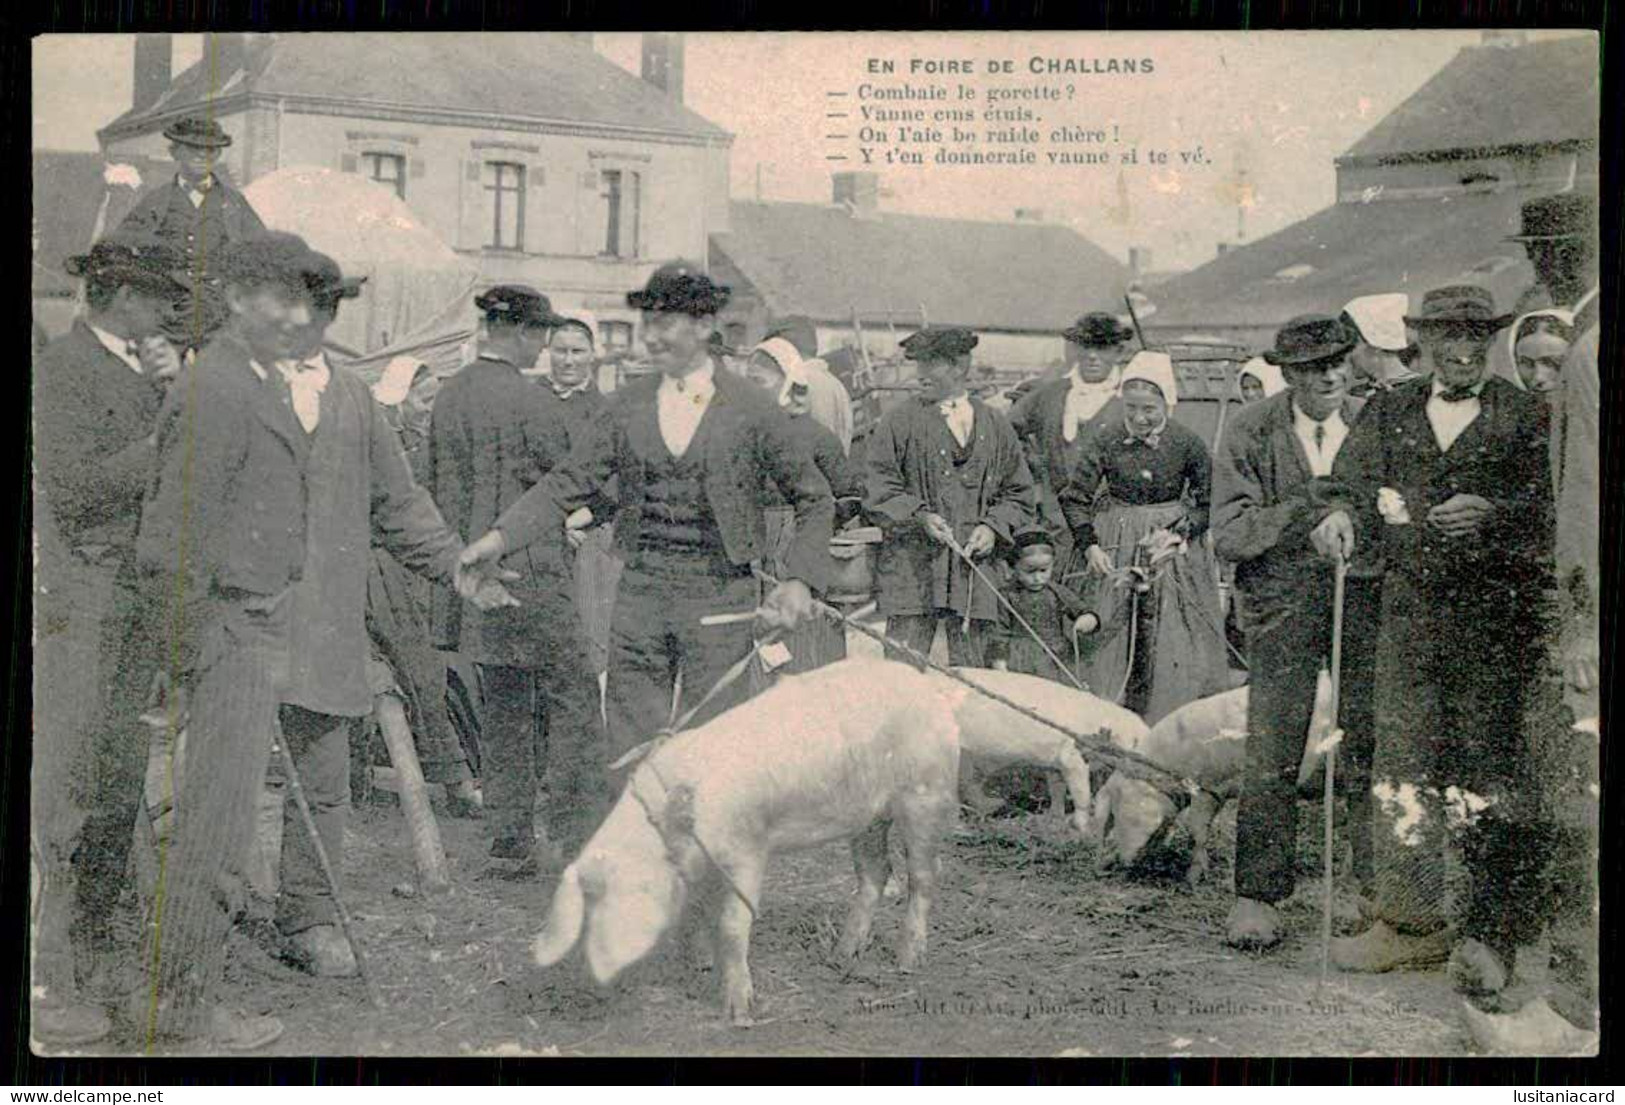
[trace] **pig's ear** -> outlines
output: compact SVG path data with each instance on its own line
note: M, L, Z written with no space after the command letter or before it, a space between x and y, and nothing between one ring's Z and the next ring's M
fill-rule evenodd
M550 967L566 956L579 939L584 923L585 904L581 880L577 867L572 865L564 874L554 896L550 913L546 926L533 943L533 959L538 967Z

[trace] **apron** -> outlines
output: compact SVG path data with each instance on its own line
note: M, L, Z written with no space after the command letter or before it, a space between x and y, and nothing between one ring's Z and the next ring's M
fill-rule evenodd
M1097 695L1140 713L1150 726L1183 704L1227 689L1228 677L1214 561L1204 542L1199 540L1155 566L1148 591L1137 596L1130 586L1115 586L1096 577L1072 575L1082 570L1083 552L1075 549L1071 577L1080 591L1093 589L1092 607L1100 612L1102 623L1096 650L1087 668L1086 681ZM1108 498L1094 520L1099 541L1121 568L1133 564L1137 543L1154 530L1168 527L1185 513L1187 505L1180 501L1131 506Z

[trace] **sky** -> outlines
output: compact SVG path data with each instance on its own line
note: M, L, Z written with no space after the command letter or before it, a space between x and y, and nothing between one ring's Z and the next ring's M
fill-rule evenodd
M829 203L831 168L861 168L860 163L826 161L828 91L846 90L851 104L862 81L900 80L867 76L869 59L893 59L903 72L910 58L968 58L980 70L993 58L1017 59L1016 85L1038 83L1020 72L1027 58L1150 57L1155 74L1050 78L1071 97L1040 125L1115 126L1120 144L1177 151L1202 147L1207 166L973 168L881 167L882 210L979 219L1010 219L1017 208L1038 208L1052 221L1065 222L1120 258L1132 247L1150 250L1151 269L1187 269L1213 257L1220 241L1255 240L1334 202L1334 160L1465 47L1480 44L1481 32L1191 33L916 33L690 34L686 36L685 104L733 134L732 191L736 199ZM133 36L56 36L35 40L34 147L94 150L96 130L128 107ZM640 61L636 34L599 34L598 52L636 73ZM176 36L176 73L201 55L201 36Z

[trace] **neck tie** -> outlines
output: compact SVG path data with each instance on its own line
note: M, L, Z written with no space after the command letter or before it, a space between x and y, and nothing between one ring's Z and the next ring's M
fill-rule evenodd
M126 342L126 355L131 359L139 362L140 350L138 343L132 340Z
M1323 449L1326 431L1324 425L1317 422L1314 427L1313 438L1317 453L1323 453Z
M1446 387L1439 392L1439 396L1443 401L1452 403L1465 401L1476 397L1474 389L1470 387Z

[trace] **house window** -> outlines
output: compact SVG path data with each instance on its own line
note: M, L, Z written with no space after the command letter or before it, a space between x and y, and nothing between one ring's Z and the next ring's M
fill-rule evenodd
M370 152L362 154L362 168L368 178L379 184L392 189L399 198L404 200L406 183L406 159L401 155L386 153Z
M486 244L488 248L518 250L522 248L524 229L525 166L504 162L487 162L484 166L484 187L488 194L491 232Z
M605 320L599 323L599 336L604 353L625 353L631 350L633 338L633 327L630 322Z
M605 206L605 234L603 254L607 256L632 258L639 255L639 237L641 174L633 171L619 170L606 170L601 173L601 196Z

